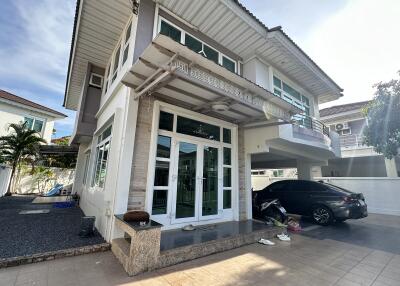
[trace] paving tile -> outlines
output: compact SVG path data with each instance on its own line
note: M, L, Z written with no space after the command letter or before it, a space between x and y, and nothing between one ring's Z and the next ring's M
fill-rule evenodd
M374 284L373 285L377 284L389 286L399 286L400 284L400 279L393 279L383 276L379 276L376 280Z
M362 276L355 274L351 273L347 273L343 278L346 280L348 280L354 283L358 283L358 285L360 285L364 286L371 285L373 281L374 283L375 278L373 278Z
M336 286L358 286L363 285L363 284L343 278L339 280L335 285Z

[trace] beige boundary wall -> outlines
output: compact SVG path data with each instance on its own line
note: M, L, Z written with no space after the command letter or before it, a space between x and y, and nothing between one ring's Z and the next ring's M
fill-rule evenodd
M1 197L7 192L8 184L10 179L11 173L11 168L8 167L4 165L0 165L0 197Z
M346 189L356 193L363 193L365 197L369 213L396 215L400 216L400 178L376 177L319 177L313 179L316 180L321 180ZM270 178L266 177L254 179L252 176L252 184L255 189L262 189L261 186L266 186L274 182L287 179L295 179L293 178Z

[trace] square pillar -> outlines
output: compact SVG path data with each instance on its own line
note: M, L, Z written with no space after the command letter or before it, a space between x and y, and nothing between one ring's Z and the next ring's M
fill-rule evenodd
M297 167L298 179L301 180L312 180L313 176L312 168L311 164L303 161L297 161Z
M111 249L113 253L123 266L129 276L133 276L145 272L157 269L159 265L160 255L161 229L162 225L151 220L146 226L141 226L133 222L125 222L122 215L115 215L116 226L122 230L125 234L125 238L117 238L112 240L112 245Z
M387 177L398 177L398 172L395 160L394 158L390 159L385 158L384 161L385 161L385 165Z

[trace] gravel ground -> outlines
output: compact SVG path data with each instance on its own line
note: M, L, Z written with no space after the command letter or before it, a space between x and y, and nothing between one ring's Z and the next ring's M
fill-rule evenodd
M89 238L82 238L78 236L81 218L84 214L79 207L64 209L53 208L51 204L33 204L31 203L35 197L29 196L0 197L0 258L3 258L28 255L45 252L77 247L96 244L105 242L99 233L96 231L94 236ZM34 210L36 209L48 209L51 211L46 214L37 214L19 215L20 210Z

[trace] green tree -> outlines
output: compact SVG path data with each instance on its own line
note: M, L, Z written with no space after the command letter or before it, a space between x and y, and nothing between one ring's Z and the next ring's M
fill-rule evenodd
M367 119L368 124L364 131L364 142L369 146L373 146L375 151L385 156L385 158L391 159L399 154L400 142L400 79L394 79L388 82L381 82L375 85L376 89L375 96L369 105L364 109L364 113Z
M8 163L12 169L10 182L6 195L11 195L11 190L13 182L14 177L18 166L22 161L26 160L30 160L32 161L39 156L39 149L40 143L47 143L44 139L40 138L38 132L31 130L27 129L25 123L18 124L10 124L9 129L12 129L8 135L0 137L0 156L2 157L1 161Z

